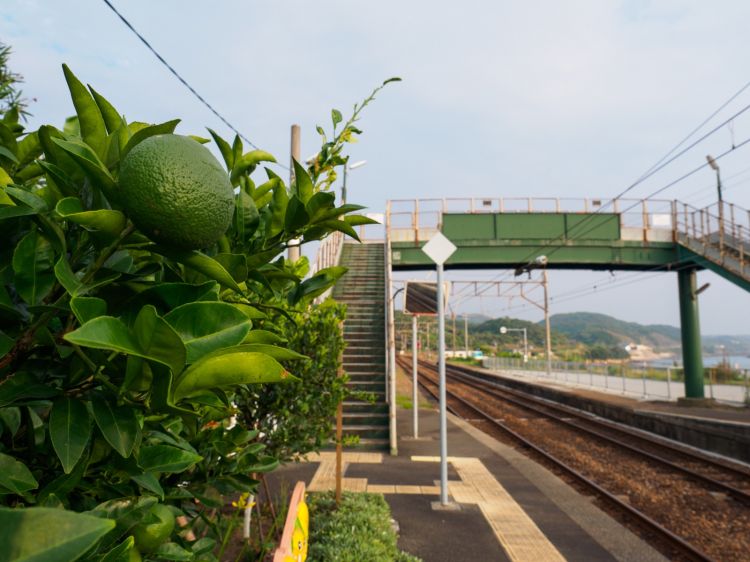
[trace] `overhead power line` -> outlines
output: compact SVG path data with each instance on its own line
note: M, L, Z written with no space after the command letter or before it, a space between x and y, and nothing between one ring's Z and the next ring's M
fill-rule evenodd
M253 148L258 149L259 147L243 134L221 114L201 95L176 70L145 38L115 7L109 0L102 0L118 17L138 38L154 55L195 97L232 131ZM281 164L276 164L283 168L289 170L289 168Z

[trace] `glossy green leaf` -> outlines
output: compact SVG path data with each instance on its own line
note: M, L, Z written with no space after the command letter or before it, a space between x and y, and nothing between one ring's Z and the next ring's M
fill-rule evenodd
M360 215L350 215L343 218L344 222L352 226L368 225L375 224L382 224L376 220L366 216Z
M56 401L53 405L49 420L49 433L53 447L62 464L65 473L69 474L73 469L83 453L92 431L91 420L86 406L80 401L66 397Z
M10 150L7 147L0 145L0 157L4 157L8 159L15 164L19 163L17 156Z
M224 159L227 170L230 171L234 164L234 157L231 148L227 142L214 131L208 127L209 132L216 143L223 158Z
M169 366L176 375L181 372L186 362L187 350L180 336L170 325L166 319L159 316L154 306L147 305L142 308L137 317L133 328L139 347L144 358L152 357Z
M93 416L97 426L108 443L124 458L129 457L140 435L140 427L133 408L126 406L118 406L103 398L91 400Z
M121 160L125 159L129 151L131 150L141 142L152 136L167 134L172 134L181 120L179 119L169 121L159 124L146 126L135 132L122 150L120 156Z
M153 304L159 309L163 309L170 310L188 302L203 301L214 301L218 300L218 284L214 281L208 281L201 284L177 283L160 283L139 294L137 298L137 302Z
M89 85L88 87L103 119L107 132L111 134L118 130L122 123L122 117L110 102L97 92Z
M180 365L181 350L165 349L160 346L152 346L149 350L144 350L136 337L121 320L110 316L100 316L89 321L77 329L64 335L65 340L80 346L119 352L159 362L173 369Z
M24 301L32 305L40 303L51 291L55 282L55 276L53 271L54 253L51 244L37 230L31 230L17 245L13 255L12 263L15 274L15 289Z
M285 216L289 198L286 188L283 184L277 183L273 189L273 196L270 207L270 220L266 225L266 234L269 238L281 233L284 227Z
M38 483L31 472L22 462L11 456L0 452L0 492L19 494L38 488Z
M103 154L104 145L106 136L106 129L104 120L100 111L91 94L86 88L75 76L70 70L67 65L63 64L64 75L69 88L71 97L78 117L81 135L84 141L90 146L99 154Z
M38 212L32 208L28 207L14 206L0 206L0 220L14 218L24 216L28 216L38 214Z
M341 123L343 119L342 115L340 111L336 109L332 109L331 111L332 121L334 127L340 123Z
M100 316L105 316L107 312L107 303L102 299L94 297L73 297L70 302L71 309L81 325L89 321Z
M304 355L298 353L290 349L285 348L263 343L251 343L238 346L243 351L250 352L263 353L279 361L298 360L306 360L309 358Z
M247 278L248 272L246 255L242 254L220 253L213 258L218 262L219 262L226 271L230 273L234 280L239 283L244 282Z
M234 186L238 185L239 177L249 169L254 168L259 162L276 162L275 157L269 153L261 150L255 150L245 154L240 158L235 160L231 171L230 180Z
M135 540L133 536L128 536L124 541L109 551L100 559L96 562L130 562L135 558L131 557L130 551L134 549L134 544Z
M330 229L334 231L339 231L349 236L355 240L360 241L358 234L356 232L351 225L346 222L339 220L326 220L318 223L319 225Z
M312 222L321 217L327 212L334 208L335 204L335 197L334 193L321 191L313 195L306 205L306 209L310 218L309 220Z
M178 250L157 245L152 248L154 252L169 258L190 268L218 282L222 285L241 293L242 291L237 283L221 264L214 259L204 254L197 251L188 251Z
M260 222L260 216L254 199L244 191L240 191L237 196L237 230L244 233L243 238L248 239L257 229Z
M131 476L131 479L143 488L156 494L162 499L164 499L164 491L157 476L150 472L146 472L142 474Z
M184 343L187 350L187 362L192 363L207 354L223 348L234 346L242 342L249 331L252 324L245 314L229 303L217 302L197 302L183 305L168 313L164 318L177 332Z
M29 164L42 155L42 149L37 132L33 132L25 136L18 144L17 151L18 163L19 167L23 167Z
M139 466L146 471L176 473L182 472L203 459L203 457L195 453L179 448L168 445L158 444L160 445L146 446L141 447L138 462Z
M27 372L22 371L9 376L0 382L0 407L4 407L17 402L21 402L30 400L45 399L53 397L57 395L60 391L49 385L40 384L36 377L32 374Z
M296 379L273 358L263 353L249 352L242 350L243 346L226 349L203 358L192 365L179 377L174 386L173 398L175 402L201 391L235 385L278 382Z
M310 218L304 205L297 195L293 195L290 199L287 206L285 214L284 230L288 233L293 233L304 227L308 223Z
M0 331L0 358L4 357L13 347L15 343L15 340Z
M21 412L19 407L6 407L4 408L0 408L0 427L1 429L4 425L5 430L9 433L10 437L14 437L20 428L21 426ZM0 429L0 436L4 430Z
M286 343L286 340L280 336L267 330L257 329L249 332L242 343L245 344L265 344L274 345Z
M188 562L195 559L194 553L181 547L181 546L173 542L168 542L160 545L154 552L154 556L160 560L164 560L178 562Z
M127 220L124 214L120 211L107 209L101 209L89 211L85 211L79 198L73 197L68 197L59 201L55 209L58 215L76 224L79 224L87 230L97 232L102 232L113 238L118 237L126 225Z
M310 200L314 193L314 189L312 181L306 169L298 162L295 160L293 161L295 177L295 192L298 198L305 204Z
M75 561L83 555L101 538L115 527L115 522L75 512L50 508L35 507L31 508L0 508L0 543L3 553L3 560L7 562L48 562Z
M75 274L65 256L60 256L54 268L54 274L58 281L66 290L70 295L76 295L82 286L79 278Z
M9 185L4 188L5 193L17 201L33 209L38 212L44 212L48 210L48 206L44 199L38 195L39 191L34 193L30 191Z
M295 303L305 299L311 299L321 295L335 284L338 279L345 274L348 269L342 266L335 266L321 270L314 276L302 282L291 296L291 301Z
M68 141L56 138L52 138L52 142L64 150L81 167L84 172L98 188L102 190L109 200L116 197L116 185L115 181L106 167L94 151L90 147L83 143L76 141Z

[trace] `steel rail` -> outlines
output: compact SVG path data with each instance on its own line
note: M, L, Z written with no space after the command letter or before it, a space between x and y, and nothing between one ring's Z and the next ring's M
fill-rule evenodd
M485 419L490 423L540 455L557 467L597 493L618 508L628 513L636 519L639 524L658 535L672 546L671 547L680 551L690 559L705 562L713 562L712 558L693 546L677 535L673 533L645 514L624 502L564 462L558 459L473 404L446 388L447 394L454 400L459 402ZM437 400L438 394L425 384L423 377L419 382L426 391ZM398 360L404 368L405 360L399 356ZM459 415L453 407L449 408L454 414ZM429 366L421 365L424 370L426 366L430 370ZM431 384L438 384L430 379Z
M616 438L592 429L584 427L545 410L556 410L554 406L533 397L514 391L499 388L491 382L468 375L463 370L455 369L450 365L451 376L460 378L464 383L483 392L489 392L492 396L537 413L578 431L588 434L668 467L689 477L706 483L750 505L750 493L726 483L686 467L677 464L663 457L643 450L635 446L623 442ZM678 453L695 461L723 469L724 465L714 463L710 460L702 458L676 448L670 448ZM661 445L662 444L628 432L622 432L629 436L651 444ZM599 420L580 418L593 425L599 425L608 429L620 430L613 428L607 424L599 424ZM559 409L567 415L573 415L570 411ZM748 479L747 474L742 475ZM471 377L468 381L465 377Z

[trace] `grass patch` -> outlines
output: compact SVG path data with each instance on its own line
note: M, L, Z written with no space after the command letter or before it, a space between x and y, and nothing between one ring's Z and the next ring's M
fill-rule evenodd
M391 525L390 509L382 495L374 494L343 492L341 506L336 510L335 497L331 491L327 493L312 493L307 496L310 509L310 528L308 562L420 562L420 559L403 552L397 548L397 537Z

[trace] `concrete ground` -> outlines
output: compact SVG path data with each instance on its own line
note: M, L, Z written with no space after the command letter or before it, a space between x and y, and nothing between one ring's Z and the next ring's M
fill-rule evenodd
M399 548L429 562L447 562L505 560L536 562L556 560L607 561L662 561L663 557L595 506L589 498L581 495L548 471L510 447L503 445L464 422L451 416L448 429L449 479L450 498L457 510L434 510L433 503L439 503L438 422L437 411L423 407L420 411L420 440L410 439L412 411L400 409L398 419L398 455L363 453L348 448L344 460L344 489L383 493L400 528ZM276 490L284 480L289 491L297 479L304 479L311 491L333 488L335 457L332 453L323 453L307 462L282 468L272 474Z

